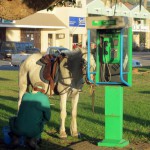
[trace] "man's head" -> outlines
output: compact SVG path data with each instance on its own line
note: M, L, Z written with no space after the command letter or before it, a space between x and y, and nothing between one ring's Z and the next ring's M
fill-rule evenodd
M36 82L33 87L34 92L35 91L39 91L43 93L45 93L45 87L44 83L40 82Z

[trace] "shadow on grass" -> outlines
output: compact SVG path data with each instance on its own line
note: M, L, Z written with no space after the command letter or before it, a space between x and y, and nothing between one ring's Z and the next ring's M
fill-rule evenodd
M149 126L150 124L150 120L146 120L135 117L124 114L124 120L130 122L136 122L134 123L139 124L143 126ZM148 119L149 119L149 118L148 117Z
M138 93L146 94L150 94L150 91L141 91Z
M104 108L103 108L99 106L94 106L94 111L93 113L92 104L87 104L87 105L84 103L80 103L80 106L78 106L82 108L80 109L88 110L88 112L92 112L94 116L94 114L100 114L104 115ZM82 106L81 107L81 105L82 105Z
M71 150L71 148L64 147L54 143L51 141L47 140L43 139L45 140L42 140L42 142L40 146L40 150ZM3 141L3 139L0 139L0 150L10 150L9 146L10 148L10 146L5 144ZM15 149L16 150L26 150L29 148L20 146Z
M93 118L92 115L90 118L86 116L78 111L77 118L84 119L85 120L86 119L88 121L94 123L92 124L99 122L100 125L104 125L104 122ZM87 106L85 105L84 104L83 109L87 111L91 111L91 114L94 115L95 114L99 114L104 115L104 109L100 107L95 106L94 114L92 111L91 107L87 107L90 105ZM56 128L55 129L59 130L59 127L61 127L57 124L53 124L55 123L52 122L48 123L48 126L52 126ZM52 108L54 112L55 110L55 112L60 113L60 110L58 108L54 107ZM71 116L71 112L67 110L67 116ZM69 128L68 130L70 131Z
M12 80L5 78L1 78L0 76L0 80L3 81L10 81Z
M17 101L17 99L11 96L0 96L0 99L4 100Z
M18 94L19 93L18 88L15 90L10 90Z
M96 145L99 141L102 141L102 139L95 138L88 136L88 135L81 132L80 135L80 140L83 141L89 141L91 143Z
M141 132L140 130L137 129L137 130L130 130L130 129L126 129L126 128L124 128L124 131L132 133L134 136L138 136L138 137L140 136L140 137L143 137L149 141L150 140L150 132L147 132L147 133ZM149 139L149 140L148 139Z
M11 107L1 104L0 105L1 110L4 110L12 114L16 114L17 110L16 112L16 109L14 109Z
M140 124L138 125L145 127L143 126L148 127L150 124L150 120L146 120L131 116L124 114L124 120L130 122L135 122L136 124ZM132 130L125 128L125 131L132 133L134 135L136 135L147 138L147 139L150 138L150 132L145 133L140 131L139 129L133 130Z

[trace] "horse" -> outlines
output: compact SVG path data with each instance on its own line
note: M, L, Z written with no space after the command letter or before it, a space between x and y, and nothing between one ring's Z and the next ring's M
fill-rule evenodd
M83 78L85 74L86 70L87 58L87 49L83 48L79 48L79 50L73 51L72 51L66 56L64 58L60 63L59 66L59 70L58 77L56 85L57 85L57 90L59 94L60 98L60 127L59 132L60 138L67 138L67 135L65 129L65 121L67 113L66 112L66 104L68 96L71 96L72 106L72 117L71 121L70 130L71 136L76 137L78 136L77 125L76 116L77 118L77 106L79 98L79 90L80 92L82 85L83 87ZM45 91L47 91L46 95L49 95L50 91L49 84L43 81L40 76L40 72L42 68L42 66L37 63L43 56L43 55L39 53L37 54L33 54L26 59L20 66L19 73L19 93L18 110L21 103L21 101L23 94L27 91L29 86L32 85L32 86L37 82L43 82L45 85ZM90 65L91 71L95 71L96 65L93 55L91 53L90 60Z

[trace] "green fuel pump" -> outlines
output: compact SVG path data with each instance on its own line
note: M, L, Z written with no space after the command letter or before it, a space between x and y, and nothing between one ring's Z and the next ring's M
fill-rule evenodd
M96 71L92 73L88 67L88 76L90 81L98 85L114 85L131 86L132 84L132 29L127 20L122 17L107 17L101 16L103 17L89 17L87 18L88 38L88 43L90 43L92 36L91 38L90 32L91 30L95 30L96 44L97 45L96 52ZM96 76L95 80L93 82L90 78L90 74L95 74ZM89 58L91 52L90 45L88 46L88 50ZM90 64L87 65L90 66Z
M90 45L91 39L95 38L97 47L96 50L96 68L95 72L90 72L90 61L88 61L88 65L87 74L89 81L97 85L106 85L105 88L105 139L101 142L98 143L98 146L117 147L123 147L129 144L129 141L122 139L123 129L123 86L132 86L132 29L128 18L120 17L96 16L98 17L87 17L87 22L86 20L88 32L88 60L90 60L91 50ZM93 81L90 77L91 73L95 75L95 79ZM91 32L96 34L92 36Z
M120 34L115 33L111 34L103 34L100 32L99 32L101 43L102 50L103 56L103 63L119 63L120 61L120 53L119 51L120 47ZM105 36L102 36L103 35Z

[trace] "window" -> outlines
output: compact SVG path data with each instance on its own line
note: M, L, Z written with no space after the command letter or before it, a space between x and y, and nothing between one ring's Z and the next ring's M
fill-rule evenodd
M9 42L11 43L5 42L2 44L1 50L2 48L2 51L9 50L15 50L13 43Z
M79 8L82 8L82 4L81 1L78 1L76 6Z
M74 34L73 37L73 43L78 43L78 34Z

